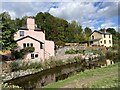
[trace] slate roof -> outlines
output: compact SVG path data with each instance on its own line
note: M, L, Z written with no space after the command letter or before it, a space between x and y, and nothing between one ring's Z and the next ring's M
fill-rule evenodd
M24 26L19 28L19 30L29 30L26 25ZM45 31L40 29L36 27L35 27L34 31L40 31L44 32Z
M96 32L101 34L110 35L112 33L106 32L104 32L95 30L93 33Z

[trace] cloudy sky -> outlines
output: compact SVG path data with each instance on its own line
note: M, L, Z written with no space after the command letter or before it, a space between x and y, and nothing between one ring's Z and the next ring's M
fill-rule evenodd
M36 2L35 0L20 0L20 2L16 2L13 0L6 0L6 2L4 1L1 2L2 6L2 9L1 7L0 12L4 12L5 11L9 12L9 13L13 19L17 18L18 17L20 18L26 15L30 16L34 16L39 12L48 12L54 16L59 17L65 19L70 22L73 20L75 20L81 25L84 27L89 27L93 30L99 30L101 28L106 28L111 27L116 29L117 31L118 29L118 18L120 14L118 14L118 8L119 3L117 2L112 2L114 1L109 2L104 0L104 2L102 2L102 0L99 1L97 0L92 0L90 3L88 0L84 1L86 0L81 1L77 0L42 0Z

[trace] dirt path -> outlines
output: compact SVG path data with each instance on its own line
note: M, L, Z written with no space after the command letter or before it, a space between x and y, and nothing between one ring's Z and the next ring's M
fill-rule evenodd
M103 79L108 77L115 76L117 77L118 73L118 72L113 73L115 72L112 72L112 73L100 75L99 76L95 76L95 75L90 77L79 80L76 80L69 84L61 88L87 88L87 87L90 83L94 83L95 81Z

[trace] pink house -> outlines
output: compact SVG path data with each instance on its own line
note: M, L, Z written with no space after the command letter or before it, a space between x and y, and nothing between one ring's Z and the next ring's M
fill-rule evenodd
M45 40L45 32L42 30L36 27L38 26L35 24L35 20L31 17L30 17L28 18L27 19L27 25L25 27L21 27L18 31L14 36L14 38L17 42L19 49L22 49L23 48L32 46L35 47L35 51L32 53L28 53L30 54L26 55L25 60L40 60L44 62L45 59L48 59L52 56L54 56L54 43L53 41Z

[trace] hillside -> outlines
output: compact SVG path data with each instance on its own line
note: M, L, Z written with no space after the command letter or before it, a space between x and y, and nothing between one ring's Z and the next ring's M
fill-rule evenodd
M116 64L101 68L96 69L86 70L85 72L81 72L72 76L67 78L68 79L57 81L59 82L52 83L44 87L45 88L107 88L118 87L118 63L116 63Z

